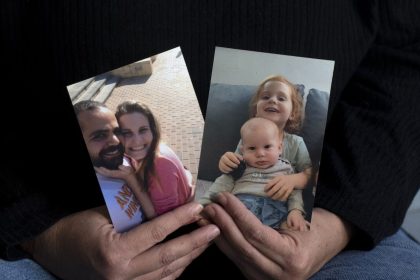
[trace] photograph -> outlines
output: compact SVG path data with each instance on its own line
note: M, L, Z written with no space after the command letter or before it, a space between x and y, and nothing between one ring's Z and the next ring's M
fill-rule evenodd
M287 227L297 230L307 230L310 226L313 202L316 191L316 186L328 109L330 91L334 66L334 61L259 52L220 47L216 47L215 52L207 108L195 199L204 205L211 203L214 196L223 191L232 193L264 224L274 228Z
M194 91L180 47L167 51L135 62L67 86L76 116L112 222L117 232L124 232L139 224L169 211L194 199L204 122L197 98Z

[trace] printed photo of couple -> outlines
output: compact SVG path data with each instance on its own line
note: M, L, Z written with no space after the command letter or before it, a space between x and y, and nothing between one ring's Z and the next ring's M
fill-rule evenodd
M265 225L275 228L286 227L295 230L309 230L317 176L320 162L334 62L330 61L217 47L216 46L205 123L179 47L68 86L77 119L113 224L117 232L124 232L139 224L193 200L205 205L212 202L212 198L222 191L233 193Z
M117 232L124 232L141 223L169 211L194 199L195 187L204 122L194 90L180 49L179 47L68 86L68 90L80 128L98 180L112 222Z

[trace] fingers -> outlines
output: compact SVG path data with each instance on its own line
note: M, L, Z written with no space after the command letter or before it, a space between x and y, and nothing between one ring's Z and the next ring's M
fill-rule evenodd
M204 212L209 218L214 223L219 227L226 242L219 241L220 237L215 242L223 247L220 249L225 249L228 254L233 255L239 254L240 257L245 259L250 262L256 262L258 258L262 258L261 254L250 244L243 234L243 230L238 227L236 218L240 217L239 219L248 221L250 223L246 225L249 229L253 227L256 232L257 228L263 226L259 220L237 199L236 204L237 209L235 209L236 213L233 215L229 213L229 214L222 208L218 205L213 203L206 206ZM230 251L229 247L235 248L235 254Z
M122 244L126 244L127 248L126 249L131 251L134 256L148 249L157 243L165 239L168 235L184 225L197 221L199 218L199 214L203 208L203 206L195 202L191 202L164 214L136 227L125 233L121 234Z
M306 224L302 221L297 221L291 220L289 221L288 219L287 224L288 228L285 229L289 229L297 231L307 231Z
M225 174L230 172L234 170L233 169L236 167L231 168L233 167L230 167L224 163L222 162L220 162L219 165L219 169L222 173L226 173Z
M104 176L108 176L108 171L110 170L105 169L107 168L101 167L94 167L95 171L100 174Z
M207 206L204 210L204 213L209 213L213 222L218 225L225 236L227 235L232 237L241 236L246 239L261 238L263 242L267 241L268 236L265 233L266 229L271 229L263 225L253 213L248 210L240 200L230 193L222 192L215 197L216 202L223 206L223 211L213 205L213 214L208 211ZM217 214L214 214L216 210Z
M267 182L266 187L265 185L264 191L267 192L273 188L273 186L275 186L278 182L280 178L279 176L276 177Z
M279 234L272 229L261 224L261 222L236 198L230 194L235 200L231 206L237 210L235 214L228 213L219 205L212 203L205 207L204 211L209 217L221 230L221 235L215 241L218 247L234 262L240 267L241 271L247 275L258 275L262 271L268 272L272 276L281 274L281 268L248 240L250 235L250 239L259 238L258 236L262 236L264 230L270 230L275 234ZM238 218L241 225L238 228ZM241 229L246 227L246 230Z
M278 176L273 179L269 181L266 185L264 189L267 195L273 199L279 200L283 195L285 190L284 189L284 181L283 181L281 176Z
M308 224L309 226L309 222L304 219L300 210L293 210L288 214L287 219L287 227L284 228L287 229L291 229L297 231L308 231L309 229Z
M268 192L267 193L268 196L274 200L284 201L286 200L288 196L287 195L287 189L286 189L282 186L277 186L275 187L274 187Z
M272 198L276 200L285 201L289 198L290 195L293 190L293 188L284 188L280 190L272 197Z
M212 223L207 219L203 217L201 217L197 222L198 225L202 227L208 225Z
M118 168L118 169L126 174L130 174L130 173L134 172L133 168L130 166L120 165Z
M278 199L278 196L282 193L282 189L281 186L277 186L273 187L267 191L266 192L267 196L268 196L273 199Z
M235 230L239 231L241 237L245 239L257 250L268 259L280 261L285 255L292 253L291 248L293 244L289 237L281 234L269 227L263 226L255 216L243 206L241 202L233 195L222 191L217 197L216 201L223 207L225 214L230 218L231 222L225 222L222 218L214 219L212 216L212 221L219 226L223 236L230 237L230 242L234 242L233 238L237 238L233 229L229 229L229 227L235 227ZM238 247L243 243L241 243L236 245ZM223 219L228 219L224 217Z
M222 157L219 162L219 169L224 173L228 173L237 168L240 163L240 160L242 160L242 156L241 155L230 152L226 152Z
M160 244L134 258L129 264L128 269L130 272L131 278L137 275L150 274L146 279L159 279L169 277L173 274L183 270L189 264L207 248L212 240L220 234L219 229L214 225L207 225L190 233Z
M239 229L235 224L234 220L218 205L213 203L205 206L204 212L209 218L214 223L220 228L221 232L223 232L223 236L231 243L235 244L235 247L242 248L247 251L252 252L252 247L246 240ZM251 216L253 214L248 211ZM257 217L250 217L253 218Z
M295 220L295 219L292 220L292 224L291 229L293 230L300 231L304 231L305 226L304 219L302 218L298 219Z
M165 280L169 280L178 278L189 264L205 250L209 246L207 245L201 247L196 249L190 254L186 256L182 257L168 265L160 268L154 271L144 275L135 278L133 279L140 280L150 280L154 279Z
M266 184L265 190L266 194L271 198L275 200L286 201L292 192L294 188L289 186L280 178L275 178Z
M212 203L207 206L204 210L215 224L219 227L222 233L221 237L216 239L217 246L233 261L239 265L244 265L247 263L252 263L259 266L258 262L261 262L264 258L245 238L240 230L236 225L234 221L219 205Z
M119 178L123 177L127 172L123 168L122 170L120 165L118 170L111 170L104 167L94 167L96 172L106 177Z
M225 156L232 162L238 165L239 163L240 165L240 160L242 160L242 156L241 155L230 152L226 152L228 153L225 153Z

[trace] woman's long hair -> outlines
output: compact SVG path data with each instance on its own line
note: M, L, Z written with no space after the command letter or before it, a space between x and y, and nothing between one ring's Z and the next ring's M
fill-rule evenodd
M143 187L147 192L149 185L150 176L155 176L154 163L155 158L157 153L161 135L160 128L159 124L151 111L147 106L136 101L125 101L117 106L115 115L119 123L120 121L120 117L127 114L138 113L143 114L147 118L152 133L153 139L151 143L150 147L145 157L142 161L141 167L136 170L136 176Z

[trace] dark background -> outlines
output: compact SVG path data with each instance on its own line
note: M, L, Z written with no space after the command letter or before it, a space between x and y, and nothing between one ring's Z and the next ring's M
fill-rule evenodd
M181 47L202 112L205 113L215 46L219 46L257 51L335 60L334 54L340 53L340 24L352 18L324 18L320 7L331 5L333 1L238 1L181 1L4 1L1 12L2 30L2 67L6 73L2 75L1 115L3 130L1 139L3 179L10 188L9 196L22 196L19 184L33 184L32 193L47 188L53 197L59 196L67 198L69 208L79 208L101 203L99 188L91 187L97 184L72 108L65 86L142 58L179 46ZM302 36L303 30L311 30L324 36L331 46L327 49L308 36ZM335 92L343 87L346 77L341 76L332 83L331 102L334 103ZM341 73L344 67L354 66L357 62L348 60L349 65L336 64L335 72ZM296 19L296 28L292 30L284 27L291 17ZM318 5L317 12L311 11L313 5ZM57 204L66 203L57 199ZM11 200L3 196L5 202ZM338 23L331 27L330 22ZM78 204L71 202L75 198Z

